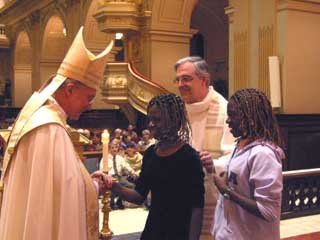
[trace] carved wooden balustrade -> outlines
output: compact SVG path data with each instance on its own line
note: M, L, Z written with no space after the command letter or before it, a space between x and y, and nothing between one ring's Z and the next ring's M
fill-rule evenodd
M102 98L103 101L121 106L128 103L134 108L146 115L147 106L150 100L155 96L159 94L164 94L169 92L166 89L154 82L145 78L137 72L132 64L123 62L124 63L108 63L106 69L105 80L101 88L103 97Z
M320 213L320 167L315 169L299 170L291 171L287 171L283 172L283 185L282 204L281 219L283 219Z

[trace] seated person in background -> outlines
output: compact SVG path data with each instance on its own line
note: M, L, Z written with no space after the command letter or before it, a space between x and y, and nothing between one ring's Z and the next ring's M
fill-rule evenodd
M130 139L136 143L139 141L139 138L135 130L135 129L134 125L130 124L129 123L127 130L128 135L132 138Z
M122 148L124 150L128 148L130 146L134 146L132 147L137 148L137 144L133 141L131 136L126 132L124 132L121 144L120 143L120 148Z
M146 150L147 148L156 143L156 140L153 138L151 138L150 131L148 129L144 129L142 132L142 138L138 143L138 147L137 145L139 152L143 154Z
M133 146L129 146L125 151L125 158L127 162L130 166L133 171L134 176L130 177L130 181L134 182L136 178L137 177L139 176L141 169L142 163L142 159L143 157Z
M101 135L101 132L97 130L96 130L91 133L91 137L92 143L94 147L94 151L102 151Z
M89 138L91 143L87 145L85 145L84 151L90 151L88 152L97 151L102 151L101 134L98 130L93 130L95 131L92 131Z
M254 89L243 89L236 92L230 99L227 108L227 112L228 116L227 121L233 135L237 140L237 144L231 158L227 164L227 171L223 175L219 174L214 174L214 181L220 193L215 213L215 223L213 231L216 240L233 239L246 240L253 239L276 240L280 240L280 232L279 227L280 223L282 183L282 161L284 154L280 146L281 142L278 124L276 119L273 114L271 105L265 94L258 90Z
M91 139L91 133L89 129L83 129L83 132L84 136L88 138L89 139Z
M150 191L152 195L151 204L147 221L143 232L140 239L145 240L198 240L200 235L202 219L202 213L204 202L204 189L203 182L204 174L198 153L189 145L190 139L190 126L186 117L186 112L184 104L180 97L173 94L168 94L155 97L150 101L147 109L147 113L149 121L149 127L155 137L160 142L148 148L144 155L142 168L140 175L137 179L135 189L129 189L113 180L108 176L106 184L114 192L120 195L123 199L140 205L146 198Z
M86 152L88 152L95 151L93 147L92 142L90 136L90 131L88 129L84 129L80 128L81 129L77 129L77 133L78 132L82 135L84 136L89 140L91 141L89 143L84 145L83 147L83 151Z
M112 136L111 137L111 141L115 140L115 138L118 142L119 144L122 140L122 129L118 128L116 128L113 132Z
M110 144L109 148L108 169L108 175L111 176L117 180L121 185L131 189L134 188L134 184L128 181L128 177L136 178L134 171L126 161L120 154L119 156L119 145L116 141L112 141ZM111 198L110 205L112 209L116 209L116 207L120 209L124 209L122 198L117 194L112 192L111 194ZM101 159L100 165L100 169L102 169L101 165L103 161L103 159Z

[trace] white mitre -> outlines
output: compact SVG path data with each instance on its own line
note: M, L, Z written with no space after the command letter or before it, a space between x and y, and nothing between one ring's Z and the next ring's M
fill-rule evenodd
M114 45L112 40L103 52L96 56L89 51L85 46L83 38L83 27L81 27L76 36L64 59L57 72L57 74L71 79L80 81L87 86L94 89L98 89L100 85L100 81L102 80L108 55Z

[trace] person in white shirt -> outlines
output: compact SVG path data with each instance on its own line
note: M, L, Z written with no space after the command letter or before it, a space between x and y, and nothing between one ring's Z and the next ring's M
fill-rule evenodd
M142 138L138 143L138 148L139 152L143 154L146 150L147 148L156 143L156 140L152 137L151 139L151 134L149 130L148 129L144 129L142 132Z
M110 149L108 157L108 175L112 176L114 178L123 186L133 189L135 185L132 182L128 181L128 177L136 178L136 176L135 172L127 162L126 159L119 154L120 145L117 141L113 141L109 144L110 148ZM111 198L110 205L112 209L124 209L124 206L122 200L119 196L119 195L115 193L111 193ZM101 159L100 165L103 163L103 159ZM99 168L102 169L102 166Z

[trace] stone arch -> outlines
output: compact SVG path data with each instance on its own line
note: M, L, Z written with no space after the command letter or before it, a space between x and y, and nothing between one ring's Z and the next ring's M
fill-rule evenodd
M158 0L154 0L152 3L151 29L175 30L173 29L177 26L180 31L185 30L185 32L190 32L190 24L192 12L196 5L199 0L192 0L176 1Z
M89 14L90 8L96 9L97 8L99 3L98 4L99 0L88 0L83 2L81 7L82 11L83 14L81 14L82 18L81 20L82 25L85 25L87 20L89 20L89 16L91 15L92 17L92 15L93 14Z
M32 93L32 54L31 43L30 38L27 31L23 30L18 33L15 43L14 60L14 65L13 96L13 107L22 107L25 103Z
M54 12L48 19L46 23L43 31L41 51L40 64L40 74L41 72L40 79L41 83L47 80L51 75L55 74L63 59L67 50L68 44L69 43L68 38L68 34L66 26L59 13Z
M108 34L100 31L96 20L93 16L96 12L98 8L99 4L99 0L92 0L89 5L87 5L85 9L87 10L86 17L84 23L84 39L86 46L92 53L97 54L104 50L109 42L114 36L114 34ZM119 109L116 105L104 103L101 99L101 89L98 89L95 100L92 106L93 109Z
M195 56L199 56L203 58L204 58L204 38L202 34L200 33L196 33L192 38L190 42L190 55Z
M142 73L155 81L165 88L172 92L178 93L176 86L172 84L172 80L175 74L173 68L173 66L178 59L189 55L190 41L191 38L194 33L190 27L190 21L192 12L198 0L169 1L167 0L155 0L148 2L152 13L146 24L147 28L144 32L143 41L144 48L143 60L144 64ZM160 68L157 66L163 66Z
M113 39L114 34L108 34L100 31L98 27L98 24L96 20L93 16L96 12L98 8L99 4L99 0L92 0L90 6L89 6L87 11L85 20L83 26L84 24L84 38L87 48L92 52L96 54L102 52L100 51L104 50L107 45L111 39Z
M199 0L197 4L192 13L191 18L190 27L197 30L197 34L201 34L203 38L203 47L204 59L208 62L209 69L211 76L211 81L213 84L213 86L216 81L220 82L224 82L228 81L228 54L229 24L227 15L225 13L224 8L228 6L228 0L214 1Z
M63 24L66 29L67 33L69 31L69 27L66 14L67 9L64 7L62 3L58 3L46 9L43 13L44 16L42 20L42 30L43 34L44 32L47 27L49 22L52 21L52 17L59 17Z
M152 13L150 21L150 31L149 31L151 59L148 61L153 63L150 67L150 72L151 78L164 79L161 84L171 91L176 92L176 87L169 82L174 76L174 72L172 68L173 64L180 58L191 54L190 47L190 40L194 34L199 33L203 38L203 57L208 62L211 75L212 75L212 81L219 79L228 80L228 26L229 28L228 17L225 15L224 8L228 6L228 0L215 1L201 0L187 0L179 1L153 0L151 7ZM156 67L161 63L163 67L160 72ZM163 71L163 69L169 69L169 71Z

